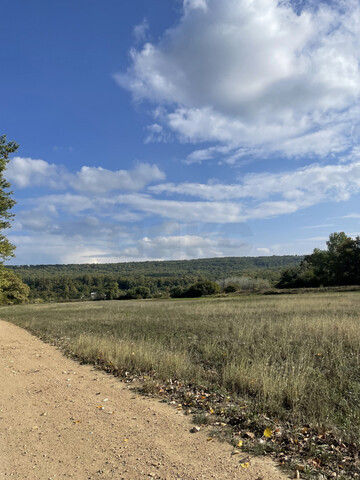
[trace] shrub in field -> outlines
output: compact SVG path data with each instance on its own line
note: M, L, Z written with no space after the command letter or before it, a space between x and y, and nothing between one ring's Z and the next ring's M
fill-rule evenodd
M238 286L234 284L230 284L228 285L224 288L224 292L227 293L236 293L234 292L238 291Z
M199 297L207 295L212 295L218 293L220 293L220 288L218 284L214 282L207 280L203 280L205 281L200 281L191 286L184 295L184 296L189 297Z

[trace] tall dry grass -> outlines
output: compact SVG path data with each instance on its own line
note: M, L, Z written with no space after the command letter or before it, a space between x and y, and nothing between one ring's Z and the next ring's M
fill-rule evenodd
M345 293L294 295L274 297L258 296L185 300L74 303L7 307L1 309L0 317L28 329L48 341L55 342L86 361L100 360L124 373L148 374L160 380L175 378L227 391L248 401L256 411L295 423L310 423L341 431L345 437L357 442L360 436L360 294L356 292Z

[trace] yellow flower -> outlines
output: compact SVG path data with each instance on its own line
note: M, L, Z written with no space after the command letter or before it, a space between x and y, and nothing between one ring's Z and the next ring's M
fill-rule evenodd
M273 432L270 428L266 428L264 431L263 435L267 438L270 438L272 436Z

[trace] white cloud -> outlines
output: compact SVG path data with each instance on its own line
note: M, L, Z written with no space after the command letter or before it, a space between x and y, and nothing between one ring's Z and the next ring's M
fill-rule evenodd
M147 135L145 139L145 143L149 143L160 142L166 143L170 138L171 137L168 131L161 126L160 124L156 123L153 124L148 126L147 127Z
M16 264L56 264L61 263L65 264L74 263L95 263L117 261L121 261L120 257L118 258L110 257L106 260L101 257L110 252L105 240L101 235L98 239L82 239L78 237L69 237L47 233L38 234L34 232L30 235L12 235L8 238L17 245L17 249Z
M139 163L133 170L121 170L113 171L99 167L93 167L83 166L77 174L72 174L62 166L51 164L43 160L27 158L15 157L10 162L7 169L7 179L18 187L23 188L42 186L54 189L61 189L72 188L79 191L99 194L116 190L121 191L137 191L142 189L151 183L165 179L165 174L156 165L152 165L145 163Z
M14 157L8 165L6 175L7 179L12 183L16 184L19 188L34 187L42 185L46 185L52 188L61 188L67 175L63 168L54 164L50 164L44 160L18 157Z
M141 23L135 26L133 30L133 34L135 39L138 43L145 41L149 27L149 25L147 19L144 19Z
M191 10L195 10L198 9L206 11L207 9L207 0L184 0L184 7L185 13L189 13Z
M94 189L88 181L77 187L85 192L81 194L68 193L53 195L48 195L35 199L27 199L27 204L38 210L44 209L46 219L49 215L49 208L69 214L79 216L96 214L121 223L138 222L149 216L165 218L170 221L169 228L177 229L180 224L189 223L210 224L233 224L245 222L252 219L261 219L290 214L325 201L341 202L360 192L360 161L336 165L324 165L313 164L291 172L246 174L239 184L199 183L166 183L148 187L149 192L153 195L140 193L118 194L105 194L113 188L112 182L118 186L125 180L114 175L111 179L106 170L104 178L100 178L104 171L93 169L90 174L96 177ZM125 183L135 189L146 181L137 174L133 185L127 177ZM181 197L176 199L158 198L152 196L165 193ZM22 215L22 221L29 225L31 215L25 219ZM193 196L195 200L183 199L187 196ZM34 224L42 223L38 218ZM154 176L158 174L156 170Z
M340 218L345 218L360 219L360 214L358 213L353 213L346 215Z
M84 166L76 175L76 179L72 182L72 186L77 190L85 192L96 193L101 193L115 190L136 191L141 190L144 186L156 181L164 180L165 174L155 165L141 163L133 170L124 170L112 171L99 167L88 167Z
M312 225L299 227L302 229L317 229L330 228L336 227L336 225L334 224L322 224L318 225Z
M346 150L354 140L350 133L358 128L358 114L360 87L360 35L360 4L355 0L333 2L305 3L300 15L295 12L290 1L264 0L185 0L184 13L178 24L167 31L157 44L146 43L141 49L131 51L132 64L126 73L114 75L116 80L122 87L129 89L136 100L148 100L163 107L162 122L187 142L218 142L236 148L243 147L256 154L279 152L289 156L306 155L326 155Z
M127 246L119 248L114 240L110 241L107 235L101 233L87 237L76 235L71 236L46 232L34 232L29 235L12 235L8 238L18 246L18 254L16 260L17 264L28 264L30 258L32 263L43 263L47 264L62 263L103 263L169 259L182 259L216 257L243 255L249 255L252 250L252 245L239 240L219 236L210 238L198 235L161 236L124 239Z
M258 247L257 249L256 247L256 252L260 255L270 255L270 249L265 247Z
M299 206L306 203L314 204L327 199L338 201L347 200L351 195L360 192L360 161L347 164L333 165L323 165L314 164L291 172L246 174L242 181L237 184L228 185L224 184L203 184L190 182L177 184L167 183L149 187L150 192L157 194L164 193L194 196L208 200L213 200L256 199L265 199L279 194L286 202L293 202Z
M99 203L97 199L93 198L83 195L76 195L69 193L64 194L50 195L46 195L36 198L31 198L27 199L27 204L35 204L37 208L47 208L50 204L55 210L60 209L64 212L73 214L77 214L82 213L88 210L94 210Z
M176 236L170 236L144 237L137 242L137 246L127 250L127 254L140 258L159 259L163 258L174 259L183 259L230 256L236 256L249 254L252 247L248 244L239 239L235 240L220 236L206 237L198 235L180 235Z
M226 202L191 202L185 201L163 200L155 199L149 196L136 194L130 194L128 195L120 195L112 200L116 203L122 203L127 205L134 209L153 214L176 221L194 222L215 223L223 224L228 223L236 223L244 221L245 218L242 205L236 203Z

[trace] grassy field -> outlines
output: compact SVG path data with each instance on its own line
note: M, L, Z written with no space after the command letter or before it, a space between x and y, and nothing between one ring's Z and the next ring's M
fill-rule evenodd
M360 446L360 292L324 293L304 295L258 296L180 300L115 301L2 307L0 317L26 328L47 341L56 343L83 360L107 365L119 374L147 375L159 382L178 380L229 394L240 404L246 402L250 409L271 419L290 425L307 425L320 431L332 430L340 440Z

